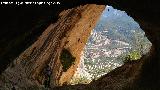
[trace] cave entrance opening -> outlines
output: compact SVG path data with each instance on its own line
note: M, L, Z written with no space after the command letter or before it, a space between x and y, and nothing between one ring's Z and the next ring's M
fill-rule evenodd
M81 60L79 66L79 68L77 68L77 71L70 81L71 84L77 84L81 83L86 84L92 81L93 80L95 80L113 70L118 67L122 66L124 64L129 61L132 61L140 59L142 55L145 55L150 49L152 45L145 35L145 33L140 27L138 23L134 21L133 17L128 16L126 12L115 9L111 6L106 6L106 7L101 16L96 26L93 30L83 51L82 50Z

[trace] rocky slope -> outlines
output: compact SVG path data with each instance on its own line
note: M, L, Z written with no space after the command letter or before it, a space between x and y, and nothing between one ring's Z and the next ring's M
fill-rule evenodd
M71 77L72 77L79 62L80 54L89 36L91 31L94 27L101 13L104 8L104 6L91 4L92 5L87 5L81 6L67 10L62 11L59 15L59 17L60 17L56 23L49 25L49 26L42 34L34 44L32 45L22 53L21 53L19 57L16 58L10 67L9 67L2 73L0 83L1 81L1 87L4 88L11 88L12 84L16 84L16 87L22 88L36 86L36 85L40 86L43 84L44 80L44 76L43 72L44 68L48 63L52 69L53 74L52 72L51 78L52 76L51 83L51 87L58 86L56 85L61 85L65 82L69 81ZM74 63L65 73L62 69L63 65L61 63L59 59L59 57L63 48L65 48L71 52L71 53L76 59Z

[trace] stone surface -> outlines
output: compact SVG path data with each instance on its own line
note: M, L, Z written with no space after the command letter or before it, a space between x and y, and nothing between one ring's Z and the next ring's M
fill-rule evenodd
M51 87L58 86L56 85L61 85L65 82L69 81L70 79L73 75L77 67L78 62L79 64L80 53L82 50L85 44L86 43L91 31L95 25L104 7L103 5L98 5L90 4L92 5L87 5L81 6L67 10L62 11L59 15L60 17L56 23L52 24L47 28L33 45L32 45L22 53L21 52L20 56L15 59L11 66L6 69L2 74L1 77L5 79L1 79L2 84L0 85L5 88L10 88L12 83L16 83L16 86L21 88L24 87L30 87L34 85L36 86L36 85L40 86L43 84L44 80L44 76L43 72L44 68L48 63L52 69L51 82ZM63 72L61 63L60 62L59 57L61 52L63 48L67 48L76 59L73 65L65 72ZM7 84L5 78L6 78L8 82Z

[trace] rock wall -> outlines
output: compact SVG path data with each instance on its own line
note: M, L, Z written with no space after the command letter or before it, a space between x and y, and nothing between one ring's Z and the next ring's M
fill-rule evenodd
M40 86L43 84L44 80L44 75L43 71L44 69L47 64L52 68L51 83L51 87L58 86L56 85L61 85L65 82L71 81L70 80L74 73L78 65L80 58L80 54L83 49L84 46L87 41L88 37L89 36L91 31L94 27L104 8L105 8L104 5L98 5L92 4L90 5L78 6L78 7L62 11L59 15L60 18L59 18L57 22L50 25L49 26L42 34L34 44L32 45L22 53L21 53L19 57L16 58L10 67L9 67L2 73L1 78L4 78L2 79L1 80L2 84L0 85L4 87L4 88L8 88L12 86L11 83L16 83L16 86L21 88L28 87L32 87L33 85L37 86L36 85ZM62 67L63 67L59 59L60 54L63 48L67 48L76 59L73 65L65 72L63 72Z
M71 66L71 67L67 72L63 72L61 77L60 80L60 84L63 84L63 82L69 82L71 78L75 72L77 68L80 61L80 59L81 53L88 39L88 36L89 38L91 32L95 26L102 12L105 7L105 6L101 5L103 6L97 5L87 5L87 7L84 7L85 9L82 13L80 9L81 15L81 19L77 22L69 34L68 32L65 39L64 37L62 41L67 41L67 42L64 46L64 48L69 49L73 56L77 58L76 59L74 63L76 65Z

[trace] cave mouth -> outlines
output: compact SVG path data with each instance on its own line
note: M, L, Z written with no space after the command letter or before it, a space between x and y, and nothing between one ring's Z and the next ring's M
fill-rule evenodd
M93 80L95 80L108 73L116 68L121 66L127 62L137 60L141 58L141 56L146 54L150 49L152 45L145 35L145 33L140 27L138 23L134 21L133 17L128 16L126 12L115 9L111 6L106 6L105 10L103 11L101 16L95 27L92 31L87 43L86 44L81 54L81 58L79 66L76 72L72 78L70 82L72 85L81 83L82 84L87 84L91 82Z

